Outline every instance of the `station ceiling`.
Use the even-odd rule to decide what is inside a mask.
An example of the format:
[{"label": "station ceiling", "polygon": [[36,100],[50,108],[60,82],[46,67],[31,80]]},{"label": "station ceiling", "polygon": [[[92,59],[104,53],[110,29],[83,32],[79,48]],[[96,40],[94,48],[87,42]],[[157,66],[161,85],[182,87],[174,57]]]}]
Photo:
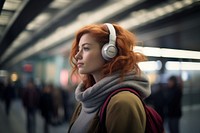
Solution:
[{"label": "station ceiling", "polygon": [[198,0],[139,0],[43,0],[39,1],[35,0],[1,0],[0,3],[1,12],[0,19],[0,69],[4,69],[30,57],[39,57],[50,54],[60,54],[66,52],[70,47],[75,32],[80,28],[85,25],[93,23],[103,23],[107,22],[120,24],[123,27],[133,32],[135,32],[142,44],[140,45],[147,47],[170,48],[175,49],[196,51],[200,51],[200,1]]}]

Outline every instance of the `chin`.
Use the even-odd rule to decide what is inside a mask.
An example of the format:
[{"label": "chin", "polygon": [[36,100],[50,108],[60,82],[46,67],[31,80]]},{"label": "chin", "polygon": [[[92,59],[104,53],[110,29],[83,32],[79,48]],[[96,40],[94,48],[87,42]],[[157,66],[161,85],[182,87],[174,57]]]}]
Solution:
[{"label": "chin", "polygon": [[79,70],[79,74],[87,74],[89,73]]}]

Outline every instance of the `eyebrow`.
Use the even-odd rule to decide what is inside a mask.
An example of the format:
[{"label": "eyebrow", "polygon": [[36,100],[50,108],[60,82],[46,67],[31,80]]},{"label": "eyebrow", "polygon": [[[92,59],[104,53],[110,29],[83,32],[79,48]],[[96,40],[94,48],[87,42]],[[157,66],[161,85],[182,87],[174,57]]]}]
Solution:
[{"label": "eyebrow", "polygon": [[[86,45],[91,45],[91,43],[85,43],[81,44],[82,47]],[[80,48],[80,45],[78,45],[78,48]]]}]

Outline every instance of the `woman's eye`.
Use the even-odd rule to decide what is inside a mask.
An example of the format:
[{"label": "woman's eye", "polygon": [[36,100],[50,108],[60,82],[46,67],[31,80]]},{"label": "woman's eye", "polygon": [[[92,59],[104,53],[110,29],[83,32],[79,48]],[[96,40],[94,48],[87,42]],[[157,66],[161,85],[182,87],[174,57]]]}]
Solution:
[{"label": "woman's eye", "polygon": [[88,51],[90,49],[87,47],[83,47],[84,52],[85,51]]}]

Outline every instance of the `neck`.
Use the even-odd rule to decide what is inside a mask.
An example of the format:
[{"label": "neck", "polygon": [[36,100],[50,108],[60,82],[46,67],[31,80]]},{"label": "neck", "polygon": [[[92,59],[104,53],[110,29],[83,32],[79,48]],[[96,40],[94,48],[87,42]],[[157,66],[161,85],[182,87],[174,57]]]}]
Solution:
[{"label": "neck", "polygon": [[95,73],[97,74],[92,74],[93,77],[96,83],[102,79],[103,75],[99,73]]}]

